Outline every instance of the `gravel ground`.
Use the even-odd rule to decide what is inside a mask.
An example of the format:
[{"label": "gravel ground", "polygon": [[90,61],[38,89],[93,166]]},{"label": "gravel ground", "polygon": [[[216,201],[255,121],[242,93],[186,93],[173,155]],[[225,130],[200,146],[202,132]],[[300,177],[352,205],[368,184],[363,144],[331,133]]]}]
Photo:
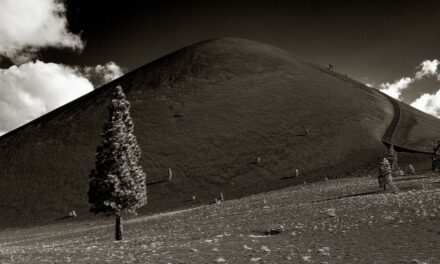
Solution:
[{"label": "gravel ground", "polygon": [[440,263],[440,176],[433,174],[395,179],[400,193],[383,193],[377,188],[377,179],[368,177],[332,180],[298,186],[230,201],[215,205],[205,206],[185,210],[130,219],[125,224],[125,241],[113,242],[113,219],[90,222],[66,222],[34,228],[5,230],[0,232],[0,263]]}]

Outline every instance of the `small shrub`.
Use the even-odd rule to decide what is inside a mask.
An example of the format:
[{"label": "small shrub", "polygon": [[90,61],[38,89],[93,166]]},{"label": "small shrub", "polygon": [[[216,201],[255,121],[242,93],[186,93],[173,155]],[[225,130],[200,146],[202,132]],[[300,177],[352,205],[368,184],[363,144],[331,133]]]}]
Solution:
[{"label": "small shrub", "polygon": [[415,169],[412,164],[409,164],[406,172],[407,172],[408,175],[415,175],[416,173]]}]

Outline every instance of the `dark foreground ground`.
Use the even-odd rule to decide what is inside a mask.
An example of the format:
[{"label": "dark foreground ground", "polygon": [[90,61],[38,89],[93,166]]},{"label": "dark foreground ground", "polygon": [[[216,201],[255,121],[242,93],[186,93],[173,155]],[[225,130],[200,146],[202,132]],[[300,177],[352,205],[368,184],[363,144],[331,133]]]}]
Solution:
[{"label": "dark foreground ground", "polygon": [[[90,222],[62,222],[37,228],[4,230],[0,232],[0,263],[440,263],[440,178],[438,174],[426,174],[396,179],[400,193],[379,193],[376,179],[371,177],[332,180],[298,186],[214,205],[132,219],[125,223],[125,241],[113,242],[113,219]],[[283,230],[280,234],[268,235],[264,233],[273,226]]]}]

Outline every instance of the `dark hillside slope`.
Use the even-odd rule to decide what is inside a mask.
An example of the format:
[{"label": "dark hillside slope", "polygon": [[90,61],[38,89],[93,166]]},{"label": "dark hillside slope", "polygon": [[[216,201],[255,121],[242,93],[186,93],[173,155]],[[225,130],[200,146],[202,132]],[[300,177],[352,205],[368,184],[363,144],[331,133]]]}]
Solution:
[{"label": "dark hillside slope", "polygon": [[395,144],[407,147],[408,148],[420,151],[429,152],[433,152],[433,143],[440,139],[440,120],[437,118],[420,111],[402,102],[397,102],[401,111],[399,124],[397,126],[395,135],[393,139]]},{"label": "dark hillside slope", "polygon": [[[88,175],[94,164],[94,154],[107,113],[106,107],[117,84],[122,85],[132,103],[132,115],[135,122],[135,131],[143,152],[142,164],[147,174],[149,185],[149,202],[144,212],[160,211],[193,204],[211,202],[221,192],[228,199],[280,188],[293,184],[356,173],[370,168],[377,163],[385,149],[380,141],[393,116],[393,107],[389,100],[380,93],[345,77],[309,64],[282,50],[250,41],[229,38],[202,42],[173,53],[134,71],[65,106],[58,109],[0,138],[0,226],[39,224],[54,220],[75,209],[80,217],[89,217],[87,197]],[[168,168],[173,169],[173,182],[160,182],[166,179]],[[300,178],[283,180],[294,174],[295,167],[300,170]],[[305,129],[309,129],[309,135],[303,136]],[[259,156],[261,164],[254,164]],[[197,201],[190,201],[193,194]]]}]

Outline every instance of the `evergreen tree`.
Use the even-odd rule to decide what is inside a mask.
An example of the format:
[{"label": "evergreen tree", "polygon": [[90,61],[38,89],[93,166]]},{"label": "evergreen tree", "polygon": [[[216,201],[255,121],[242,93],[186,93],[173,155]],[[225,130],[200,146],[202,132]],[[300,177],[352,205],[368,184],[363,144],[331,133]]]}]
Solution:
[{"label": "evergreen tree", "polygon": [[398,155],[396,151],[395,150],[393,145],[390,145],[387,152],[387,159],[389,162],[391,167],[392,175],[393,176],[398,176],[402,174],[401,171],[400,167],[398,164]]},{"label": "evergreen tree", "polygon": [[379,171],[378,182],[380,188],[384,188],[382,189],[386,191],[388,186],[391,191],[396,192],[398,191],[397,186],[394,185],[393,179],[393,175],[390,163],[386,158],[384,158],[381,164]]},{"label": "evergreen tree", "polygon": [[97,148],[95,168],[90,175],[91,179],[88,193],[89,201],[92,205],[90,211],[96,213],[114,214],[116,217],[116,240],[122,240],[123,235],[122,222],[122,215],[135,214],[137,209],[145,205],[147,201],[146,184],[146,176],[142,168],[139,163],[141,155],[141,151],[134,134],[134,125],[130,116],[130,104],[120,85],[115,90],[114,96],[108,108],[109,114],[109,120],[105,123],[102,135],[102,145]]},{"label": "evergreen tree", "polygon": [[387,187],[387,182],[391,175],[392,175],[391,168],[389,161],[388,161],[385,157],[381,163],[381,165],[379,171],[378,181],[379,187],[384,189],[385,191]]}]

